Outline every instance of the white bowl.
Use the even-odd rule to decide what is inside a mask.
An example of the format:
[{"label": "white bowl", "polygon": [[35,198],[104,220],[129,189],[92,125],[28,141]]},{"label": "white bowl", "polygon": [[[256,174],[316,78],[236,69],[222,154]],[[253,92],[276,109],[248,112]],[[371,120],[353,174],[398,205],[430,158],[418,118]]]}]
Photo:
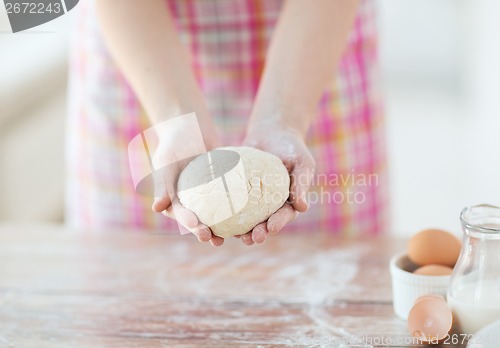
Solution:
[{"label": "white bowl", "polygon": [[395,313],[401,318],[407,320],[410,311],[414,304],[416,299],[424,295],[434,294],[438,294],[446,297],[451,275],[441,276],[432,276],[413,274],[412,272],[419,267],[411,261],[405,253],[399,253],[392,258],[390,262],[390,270],[392,279],[393,303]]}]

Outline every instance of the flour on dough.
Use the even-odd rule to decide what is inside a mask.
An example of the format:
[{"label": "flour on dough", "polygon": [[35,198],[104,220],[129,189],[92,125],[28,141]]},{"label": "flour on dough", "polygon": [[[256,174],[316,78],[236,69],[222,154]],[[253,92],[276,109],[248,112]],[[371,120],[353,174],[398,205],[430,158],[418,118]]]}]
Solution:
[{"label": "flour on dough", "polygon": [[181,173],[177,185],[177,194],[182,205],[194,212],[202,223],[210,227],[214,234],[224,238],[249,232],[258,224],[265,221],[285,203],[289,196],[290,177],[281,160],[275,155],[250,147],[222,147],[201,155],[192,160]]}]

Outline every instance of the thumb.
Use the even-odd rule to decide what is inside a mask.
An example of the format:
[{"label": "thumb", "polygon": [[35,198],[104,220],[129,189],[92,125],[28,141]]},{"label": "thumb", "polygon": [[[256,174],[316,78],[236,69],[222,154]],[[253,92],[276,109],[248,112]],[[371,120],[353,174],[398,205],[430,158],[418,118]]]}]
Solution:
[{"label": "thumb", "polygon": [[174,192],[172,183],[171,182],[171,176],[167,171],[167,167],[165,166],[153,172],[154,192],[154,201],[152,205],[152,210],[155,212],[161,212],[169,208],[172,203],[172,198],[169,196]]},{"label": "thumb", "polygon": [[175,220],[180,224],[192,232],[192,230],[196,230],[199,224],[199,221],[196,215],[191,211],[185,208],[180,202],[178,198],[175,198],[163,214]]},{"label": "thumb", "polygon": [[152,209],[153,211],[158,213],[163,211],[167,209],[171,204],[171,201],[170,196],[169,198],[168,195],[164,197],[155,197],[152,205]]},{"label": "thumb", "polygon": [[295,210],[299,212],[306,212],[309,206],[306,197],[308,192],[314,176],[315,166],[315,162],[311,155],[309,154],[297,162],[294,166],[290,175],[291,179],[290,196],[290,200],[292,205]]}]

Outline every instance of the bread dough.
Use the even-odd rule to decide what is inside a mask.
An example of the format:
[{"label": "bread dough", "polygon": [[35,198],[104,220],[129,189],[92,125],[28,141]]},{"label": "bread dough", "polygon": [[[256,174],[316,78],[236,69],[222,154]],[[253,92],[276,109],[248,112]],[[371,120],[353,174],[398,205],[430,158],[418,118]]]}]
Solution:
[{"label": "bread dough", "polygon": [[249,232],[258,224],[265,221],[285,203],[289,196],[290,177],[287,170],[280,159],[275,155],[250,147],[222,147],[201,155],[192,160],[181,173],[177,185],[177,195],[182,205],[196,214],[200,222],[210,227],[213,233],[224,238]]}]

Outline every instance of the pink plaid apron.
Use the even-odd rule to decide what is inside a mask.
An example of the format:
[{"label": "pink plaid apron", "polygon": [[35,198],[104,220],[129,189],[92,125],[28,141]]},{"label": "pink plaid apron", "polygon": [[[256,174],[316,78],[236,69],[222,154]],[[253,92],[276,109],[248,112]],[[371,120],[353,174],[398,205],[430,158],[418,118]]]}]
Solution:
[{"label": "pink plaid apron", "polygon": [[[95,16],[94,0],[80,2],[75,28],[70,67],[69,108],[66,155],[67,163],[66,220],[70,226],[81,228],[135,228],[176,232],[176,224],[161,215],[151,212],[151,199],[135,194],[128,163],[127,148],[129,141],[142,130],[151,126],[133,91],[111,59],[101,39]],[[309,231],[323,230],[344,234],[374,234],[382,232],[386,228],[388,204],[383,115],[377,90],[376,61],[376,35],[372,0],[362,1],[343,57],[317,108],[317,117],[310,128],[307,143],[317,162],[317,173],[309,196],[310,210],[297,218],[286,230]],[[265,52],[281,6],[281,0],[169,0],[168,4],[175,18],[180,36],[193,57],[193,67],[225,145],[237,145],[242,142],[248,117],[264,63]]]}]

